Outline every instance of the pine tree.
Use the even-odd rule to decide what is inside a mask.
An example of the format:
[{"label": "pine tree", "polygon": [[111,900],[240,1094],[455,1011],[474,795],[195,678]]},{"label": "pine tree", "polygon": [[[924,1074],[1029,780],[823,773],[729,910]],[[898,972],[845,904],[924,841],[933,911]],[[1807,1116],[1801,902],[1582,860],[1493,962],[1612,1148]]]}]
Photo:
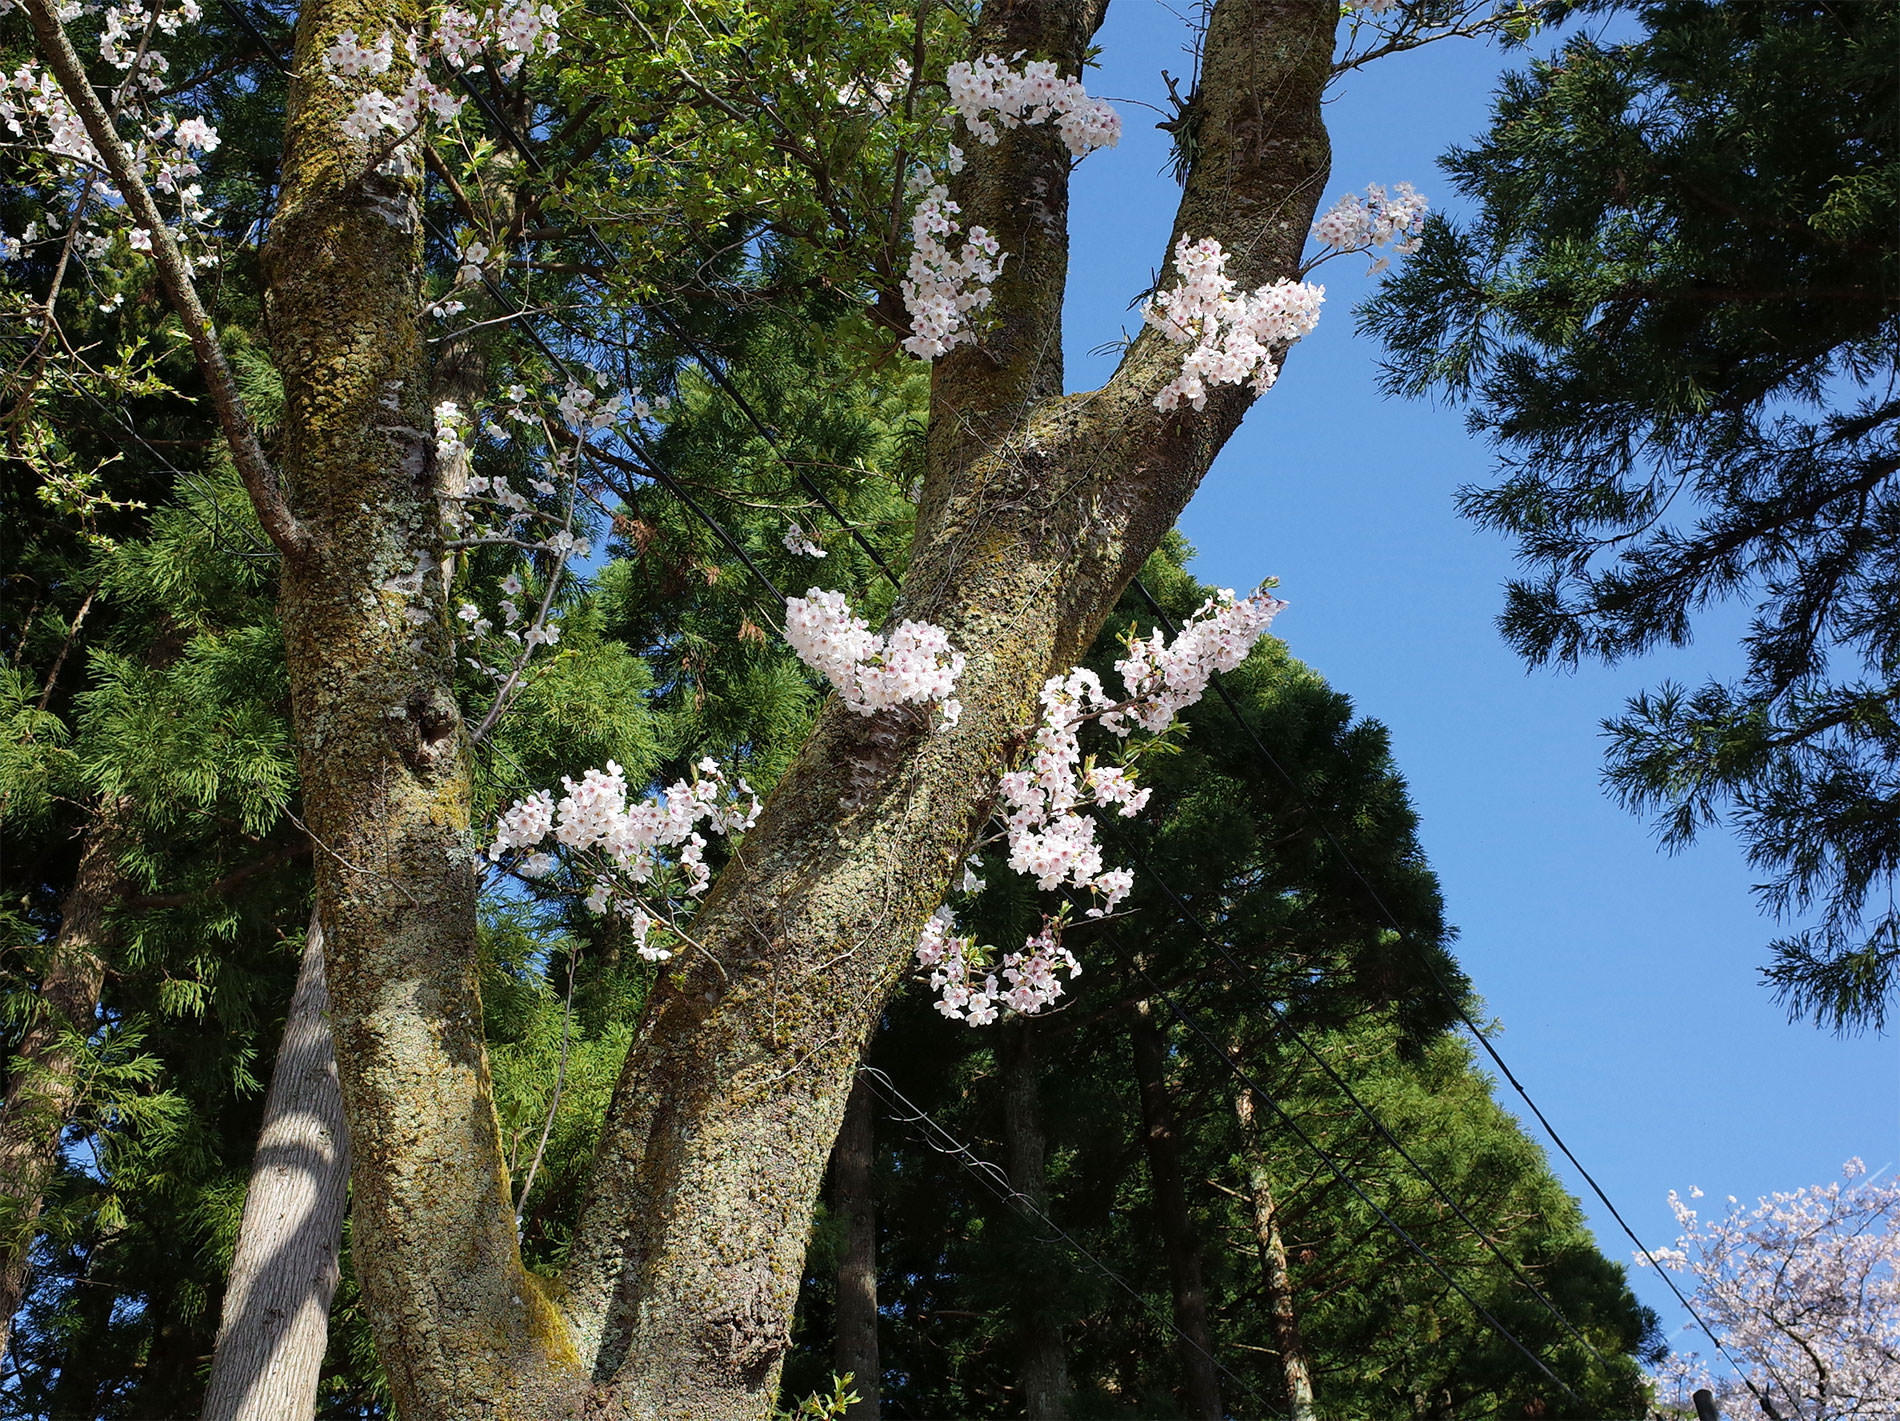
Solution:
[{"label": "pine tree", "polygon": [[1765,978],[1793,1012],[1839,1030],[1881,1027],[1900,976],[1900,925],[1888,893],[1900,864],[1895,608],[1900,605],[1890,554],[1897,515],[1893,379],[1900,342],[1900,82],[1891,59],[1900,40],[1900,7],[1878,0],[1848,6],[1675,0],[1635,8],[1639,37],[1611,45],[1583,35],[1503,84],[1491,129],[1445,164],[1476,210],[1469,223],[1432,223],[1422,253],[1367,306],[1362,320],[1388,344],[1391,389],[1461,402],[1498,452],[1500,480],[1461,493],[1465,515],[1512,538],[1528,574],[1510,587],[1500,629],[1531,664],[1623,659],[1659,645],[1686,645],[1704,609],[1727,600],[1753,604],[1742,676],[1689,689],[1672,682],[1636,697],[1608,725],[1608,782],[1631,809],[1655,814],[1665,846],[1678,847],[1726,816],[1765,879],[1761,900],[1778,915],[1819,914],[1815,925],[1776,940]]}]

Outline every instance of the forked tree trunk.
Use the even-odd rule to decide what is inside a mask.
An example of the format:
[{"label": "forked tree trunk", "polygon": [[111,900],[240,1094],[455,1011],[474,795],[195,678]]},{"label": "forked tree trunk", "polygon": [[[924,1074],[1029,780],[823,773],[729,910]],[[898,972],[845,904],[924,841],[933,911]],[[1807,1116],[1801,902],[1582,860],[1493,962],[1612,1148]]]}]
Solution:
[{"label": "forked tree trunk", "polygon": [[[866,1038],[1023,742],[1043,679],[1070,666],[1173,522],[1255,395],[1241,386],[1213,390],[1203,410],[1157,411],[1154,397],[1180,370],[1184,348],[1145,330],[1101,390],[1066,395],[1060,359],[1070,153],[1048,125],[1022,126],[971,152],[955,192],[967,224],[987,227],[1008,253],[983,346],[950,353],[934,368],[926,479],[897,615],[942,625],[967,656],[956,728],[933,734],[919,715],[857,716],[833,702],[693,921],[698,946],[658,978],[606,1118],[566,1277],[552,1288],[522,1266],[481,1031],[467,736],[454,697],[454,646],[442,583],[444,488],[436,464],[421,311],[419,166],[408,144],[377,165],[344,123],[362,90],[403,83],[401,45],[390,73],[334,83],[319,59],[346,28],[366,37],[426,20],[420,0],[310,0],[300,8],[278,208],[263,261],[269,329],[286,392],[283,469],[291,509],[274,506],[268,479],[250,483],[284,556],[281,604],[303,794],[314,839],[352,1168],[353,1253],[396,1410],[407,1420],[606,1416],[718,1421],[765,1417],[773,1404],[815,1198]],[[1331,0],[1218,0],[1205,35],[1193,157],[1173,236],[1220,240],[1243,288],[1295,275],[1329,158],[1319,106],[1339,13]],[[1020,0],[986,5],[973,42],[980,53],[1032,52],[1078,73],[1104,0]]]},{"label": "forked tree trunk", "polygon": [[1208,1313],[1199,1241],[1186,1196],[1178,1132],[1168,1098],[1165,1077],[1165,1037],[1154,1020],[1150,1003],[1137,1003],[1137,1016],[1131,1033],[1143,1128],[1143,1141],[1149,1164],[1157,1218],[1170,1273],[1177,1347],[1183,1379],[1182,1398],[1187,1413],[1203,1421],[1221,1421],[1223,1412]]},{"label": "forked tree trunk", "polygon": [[62,1135],[81,1097],[79,1070],[94,1023],[107,966],[108,938],[107,909],[127,893],[128,881],[117,863],[116,836],[108,813],[89,830],[42,975],[34,1017],[24,1033],[9,1073],[4,1105],[0,1110],[0,1358],[10,1343],[12,1324],[27,1291],[30,1254],[45,1196],[57,1169]]},{"label": "forked tree trunk", "polygon": [[833,1197],[846,1229],[837,1269],[834,1372],[853,1376],[852,1390],[861,1398],[847,1413],[852,1421],[877,1421],[881,1413],[877,1289],[877,1229],[874,1185],[876,1100],[861,1076],[853,1087],[831,1162]]},{"label": "forked tree trunk", "polygon": [[348,1189],[348,1154],[330,1023],[321,925],[313,908],[298,977],[271,1080],[224,1303],[203,1410],[204,1421],[297,1421],[314,1415],[330,1306],[340,1275],[340,1241]]},{"label": "forked tree trunk", "polygon": [[1253,1091],[1244,1087],[1235,1098],[1235,1108],[1241,1129],[1248,1168],[1249,1193],[1257,1241],[1262,1253],[1266,1288],[1291,1421],[1317,1421],[1311,1371],[1299,1326],[1287,1258],[1271,1186],[1271,1178],[1255,1118],[1256,1104]]},{"label": "forked tree trunk", "polygon": [[[957,690],[964,714],[954,729],[932,734],[919,717],[854,715],[833,701],[693,923],[699,953],[658,983],[609,1111],[562,1301],[581,1347],[628,1415],[723,1421],[764,1415],[775,1390],[813,1200],[863,1045],[978,827],[988,820],[998,775],[1018,757],[1043,678],[1070,667],[1174,519],[1254,395],[1239,386],[1213,390],[1203,411],[1158,412],[1154,396],[1180,372],[1183,349],[1151,329],[1138,337],[1101,390],[1065,395],[1059,358],[1070,154],[1045,127],[1020,126],[993,148],[973,144],[953,192],[967,223],[986,227],[1010,254],[991,304],[997,323],[980,348],[954,350],[935,365],[925,480],[907,574],[893,614],[941,625],[969,658]],[[1247,289],[1294,272],[1329,161],[1319,108],[1338,12],[1320,0],[1218,0],[1206,31],[1195,152],[1174,235],[1218,240],[1235,255],[1228,274]],[[1035,53],[1077,73],[1100,6],[1066,0],[987,5],[972,45],[976,53]]]},{"label": "forked tree trunk", "polygon": [[[1037,1022],[1020,1018],[1002,1027],[995,1046],[1001,1072],[1008,1171],[1011,1187],[1039,1211],[1047,1212],[1046,1138],[1039,1096],[1040,1074],[1035,1049]],[[1070,1412],[1071,1386],[1059,1316],[1037,1303],[1047,1287],[1039,1278],[1024,1292],[1030,1303],[1018,1299],[1015,1319],[1026,1415],[1039,1421],[1065,1421]],[[1033,1249],[1025,1262],[1034,1269],[1037,1261]],[[1028,1231],[1040,1236],[1040,1228]]]}]

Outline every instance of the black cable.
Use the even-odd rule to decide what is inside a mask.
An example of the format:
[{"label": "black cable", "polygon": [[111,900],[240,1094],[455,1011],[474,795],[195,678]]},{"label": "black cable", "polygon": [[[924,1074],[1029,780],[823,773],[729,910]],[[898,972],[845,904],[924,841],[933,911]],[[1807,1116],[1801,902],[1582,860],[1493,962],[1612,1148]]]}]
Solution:
[{"label": "black cable", "polygon": [[1334,1157],[1305,1132],[1296,1119],[1174,1003],[1137,963],[1133,969],[1175,1018],[1215,1054],[1235,1077],[1266,1102],[1299,1140],[1320,1157],[1330,1170],[1447,1284],[1460,1295],[1500,1338],[1516,1348],[1548,1379],[1581,1407],[1584,1399],[1494,1316],[1396,1220],[1375,1202]]},{"label": "black cable", "polygon": [[[1609,1361],[1563,1314],[1549,1297],[1509,1258],[1426,1167],[1413,1155],[1315,1047],[1310,1044],[1279,1009],[1263,997],[1256,997],[1257,1004],[1263,1008],[1281,1032],[1314,1062],[1380,1136],[1522,1286],[1526,1288],[1565,1332],[1592,1355],[1608,1377],[1611,1373]],[[1165,893],[1183,919],[1232,966],[1251,977],[1258,975],[1211,932],[1180,896],[1138,852],[1133,854],[1136,865]]]},{"label": "black cable", "polygon": [[[1284,780],[1390,928],[1418,953],[1431,979],[1467,1029],[1531,1111],[1536,1120],[1684,1308],[1751,1392],[1770,1421],[1783,1420],[1660,1264],[1519,1081],[1485,1033],[1469,1016],[1459,995],[1453,992],[1431,959],[1431,953],[1416,942],[1340,842],[1327,821],[1288,770],[1272,754],[1248,724],[1217,674],[1210,683],[1262,759]],[[1137,577],[1133,585],[1170,635],[1178,635],[1176,624]]]},{"label": "black cable", "polygon": [[892,1109],[908,1110],[910,1114],[889,1117],[901,1123],[915,1125],[920,1121],[945,1142],[941,1147],[925,1135],[924,1142],[937,1153],[953,1156],[982,1181],[989,1190],[1008,1205],[1032,1216],[1147,1310],[1150,1317],[1162,1322],[1176,1337],[1197,1352],[1243,1390],[1264,1401],[1259,1391],[1225,1366],[1218,1358],[1190,1338],[1171,1318],[1159,1317],[1142,1294],[1042,1211],[1026,1194],[1012,1186],[1005,1171],[991,1161],[983,1160],[920,1107],[903,1095],[883,1070],[866,1065],[859,1068],[859,1077]]}]

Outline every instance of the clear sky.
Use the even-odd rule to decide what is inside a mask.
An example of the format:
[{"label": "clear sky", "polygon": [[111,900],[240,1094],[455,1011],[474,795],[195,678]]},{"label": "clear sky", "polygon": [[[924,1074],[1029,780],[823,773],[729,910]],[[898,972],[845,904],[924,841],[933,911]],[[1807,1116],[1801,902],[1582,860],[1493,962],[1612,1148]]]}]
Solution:
[{"label": "clear sky", "polygon": [[[1527,673],[1492,624],[1513,565],[1507,545],[1456,516],[1453,491],[1488,478],[1492,458],[1454,410],[1383,398],[1376,387],[1378,346],[1353,332],[1353,308],[1371,288],[1364,257],[1340,257],[1313,276],[1328,287],[1325,316],[1223,454],[1183,520],[1203,580],[1244,590],[1275,574],[1291,607],[1274,625],[1293,652],[1385,726],[1420,816],[1422,839],[1460,933],[1459,956],[1504,1032],[1496,1041],[1507,1062],[1633,1227],[1651,1247],[1675,1241],[1667,1191],[1702,1186],[1711,1204],[1830,1180],[1856,1154],[1874,1171],[1900,1166],[1900,1044],[1890,1037],[1843,1040],[1787,1019],[1755,977],[1776,926],[1757,913],[1747,863],[1722,830],[1674,859],[1601,791],[1601,721],[1635,691],[1669,677],[1693,684],[1734,670],[1739,612],[1713,623],[1695,646],[1614,669]],[[1435,158],[1484,129],[1495,75],[1523,59],[1473,41],[1447,41],[1346,78],[1328,110],[1334,170],[1324,201],[1372,182],[1413,181],[1438,207],[1457,211]],[[1071,389],[1098,384],[1110,361],[1086,353],[1139,321],[1126,307],[1161,264],[1177,193],[1156,114],[1125,101],[1123,143],[1080,166],[1073,201],[1074,260],[1066,341]],[[1162,105],[1161,69],[1186,76],[1188,27],[1160,0],[1114,0],[1090,92]],[[1555,1159],[1612,1258],[1632,1251],[1579,1177]],[[1637,1294],[1674,1330],[1687,1319],[1649,1269],[1633,1273]]]}]

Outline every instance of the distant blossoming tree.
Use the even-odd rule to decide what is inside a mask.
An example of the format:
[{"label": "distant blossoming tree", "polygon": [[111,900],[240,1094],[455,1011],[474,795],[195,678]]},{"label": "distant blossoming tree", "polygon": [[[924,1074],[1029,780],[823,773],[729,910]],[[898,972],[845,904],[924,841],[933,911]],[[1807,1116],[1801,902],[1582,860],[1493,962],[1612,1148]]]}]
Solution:
[{"label": "distant blossoming tree", "polygon": [[1671,1203],[1684,1232],[1674,1249],[1656,1250],[1657,1263],[1695,1277],[1694,1305],[1748,1376],[1716,1377],[1696,1353],[1671,1353],[1658,1380],[1685,1405],[1694,1389],[1707,1387],[1729,1415],[1755,1414],[1762,1409],[1749,1384],[1787,1421],[1823,1421],[1900,1416],[1900,1179],[1864,1180],[1866,1166],[1854,1158],[1843,1167],[1844,1181],[1769,1195],[1747,1210],[1731,1195],[1725,1215],[1706,1221],[1672,1190]]}]

